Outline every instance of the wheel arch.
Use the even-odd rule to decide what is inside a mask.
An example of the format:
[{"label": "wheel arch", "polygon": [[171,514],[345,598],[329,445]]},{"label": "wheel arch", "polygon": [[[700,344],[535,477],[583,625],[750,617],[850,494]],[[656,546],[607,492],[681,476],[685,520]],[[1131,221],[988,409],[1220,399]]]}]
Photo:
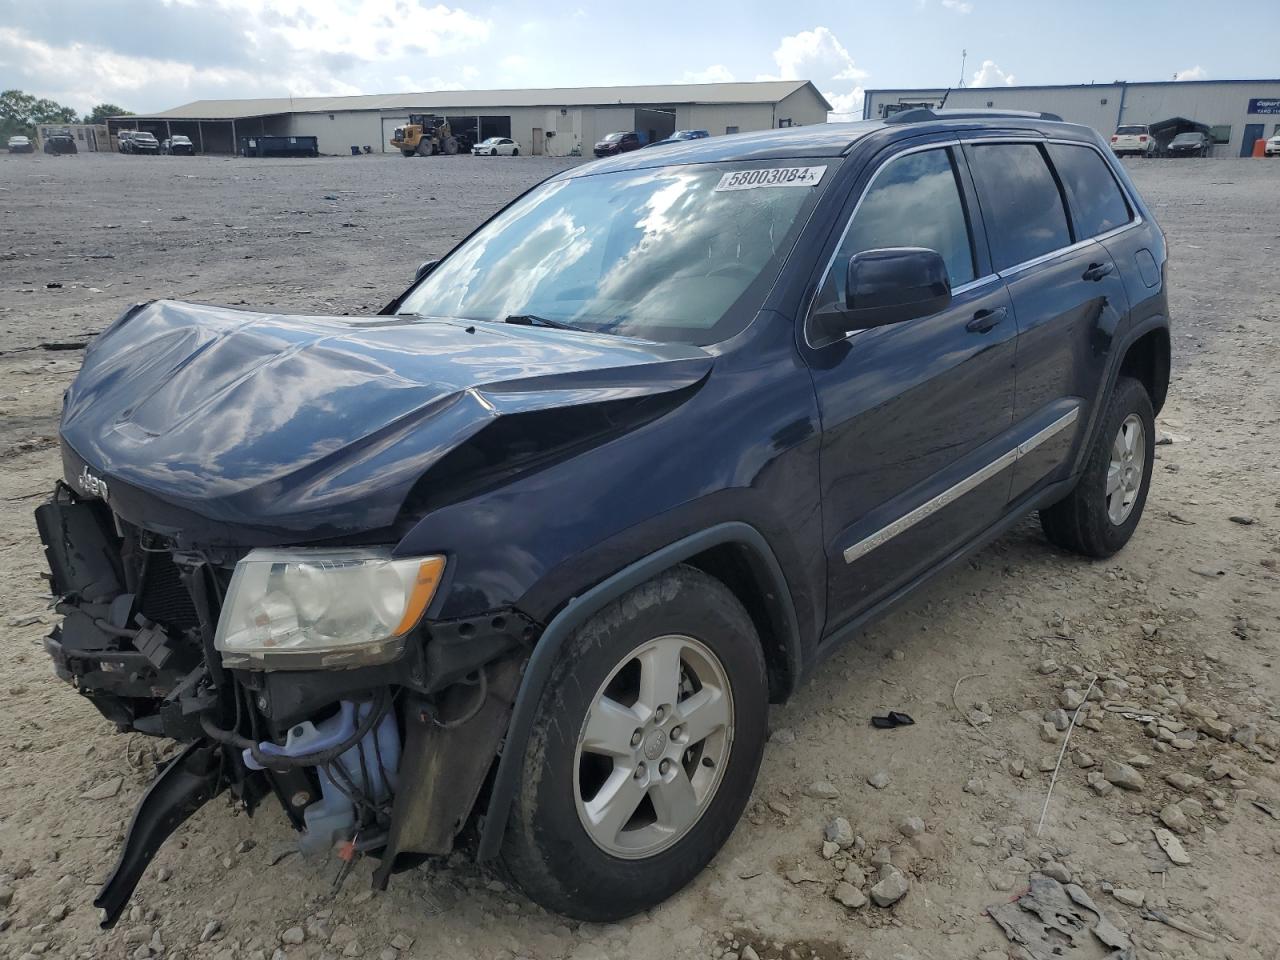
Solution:
[{"label": "wheel arch", "polygon": [[781,567],[766,539],[756,528],[740,521],[730,521],[699,531],[663,547],[634,562],[569,601],[548,624],[535,645],[517,693],[480,830],[477,860],[493,859],[500,849],[537,707],[560,648],[576,628],[614,600],[666,570],[685,562],[720,580],[742,602],[761,636],[769,673],[770,699],[785,699],[798,681],[801,669],[800,634],[793,600]]},{"label": "wheel arch", "polygon": [[1171,356],[1169,330],[1167,326],[1158,325],[1141,333],[1129,342],[1120,363],[1119,376],[1131,376],[1143,383],[1151,400],[1154,411],[1158,415],[1166,400],[1170,379]]}]

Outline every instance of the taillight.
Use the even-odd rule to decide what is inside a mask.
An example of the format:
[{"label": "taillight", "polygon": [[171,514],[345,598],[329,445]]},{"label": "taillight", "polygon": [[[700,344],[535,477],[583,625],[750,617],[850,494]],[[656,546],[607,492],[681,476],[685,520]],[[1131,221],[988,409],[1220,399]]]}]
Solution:
[{"label": "taillight", "polygon": [[1139,139],[1140,142],[1146,142],[1149,138],[1145,135],[1140,135],[1138,139]]},{"label": "taillight", "polygon": [[1118,138],[1118,136],[1114,135],[1110,138],[1112,143],[1117,142]]}]

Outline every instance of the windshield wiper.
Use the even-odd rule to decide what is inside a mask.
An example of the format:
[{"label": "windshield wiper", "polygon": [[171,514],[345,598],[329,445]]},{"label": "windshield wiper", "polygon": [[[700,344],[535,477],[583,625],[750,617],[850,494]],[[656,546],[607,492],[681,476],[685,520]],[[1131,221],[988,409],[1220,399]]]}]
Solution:
[{"label": "windshield wiper", "polygon": [[533,314],[513,314],[505,317],[503,322],[510,324],[545,327],[583,332],[584,328],[565,322],[550,319]]}]

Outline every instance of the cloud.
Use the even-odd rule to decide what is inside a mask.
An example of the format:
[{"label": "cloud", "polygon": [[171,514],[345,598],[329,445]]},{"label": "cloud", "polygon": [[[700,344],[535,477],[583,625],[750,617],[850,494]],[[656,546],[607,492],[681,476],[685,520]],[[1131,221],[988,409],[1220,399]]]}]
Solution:
[{"label": "cloud", "polygon": [[814,29],[783,37],[772,55],[779,72],[776,76],[762,75],[758,79],[808,79],[820,84],[835,80],[862,81],[870,75],[855,65],[853,58],[832,32],[826,26],[819,26]]},{"label": "cloud", "polygon": [[864,89],[860,86],[856,86],[851,92],[844,94],[829,92],[823,94],[832,105],[832,109],[829,115],[829,122],[838,122],[862,119],[864,95]]},{"label": "cloud", "polygon": [[701,70],[691,71],[685,71],[680,82],[685,83],[701,83],[730,82],[734,81],[734,76],[728,68],[721,64],[714,64]]},{"label": "cloud", "polygon": [[1013,74],[1004,72],[993,60],[984,60],[980,68],[974,73],[971,87],[1013,86],[1016,80]]},{"label": "cloud", "polygon": [[1174,77],[1175,81],[1188,81],[1203,80],[1207,78],[1207,73],[1203,67],[1197,64],[1193,67],[1177,72]]},{"label": "cloud", "polygon": [[813,29],[782,37],[772,55],[778,74],[758,74],[756,80],[800,79],[813,81],[833,107],[828,119],[833,122],[861,119],[864,94],[862,83],[870,74],[857,66],[852,56],[831,30],[824,26],[818,26]]},{"label": "cloud", "polygon": [[[487,43],[492,37],[492,21],[460,7],[409,0],[123,0],[103,5],[100,0],[60,0],[55,4],[0,0],[0,71],[16,85],[83,110],[97,102],[112,101],[138,112],[170,107],[188,98],[348,94],[388,89],[395,77],[429,75],[438,88],[459,86],[446,60]],[[422,90],[425,80],[412,85]]]},{"label": "cloud", "polygon": [[973,4],[964,0],[941,0],[942,6],[947,9],[959,14],[970,14],[973,10]]}]

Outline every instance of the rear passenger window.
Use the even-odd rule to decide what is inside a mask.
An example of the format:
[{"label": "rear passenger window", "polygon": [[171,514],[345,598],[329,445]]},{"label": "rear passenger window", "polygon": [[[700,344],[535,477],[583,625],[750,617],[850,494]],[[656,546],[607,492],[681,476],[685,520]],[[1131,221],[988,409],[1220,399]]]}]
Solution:
[{"label": "rear passenger window", "polygon": [[971,170],[978,188],[988,238],[995,269],[1001,270],[1070,245],[1072,240],[1060,191],[1039,147],[1028,143],[1000,143],[996,144],[975,144],[971,149]]},{"label": "rear passenger window", "polygon": [[[969,282],[976,276],[968,223],[949,150],[937,149],[902,156],[889,162],[880,172],[862,199],[839,250],[838,262],[868,250],[895,247],[921,247],[935,250],[944,258],[952,287]],[[845,277],[843,270],[833,271],[837,287],[842,288]]]},{"label": "rear passenger window", "polygon": [[1049,155],[1065,189],[1076,220],[1078,240],[1093,237],[1128,223],[1132,218],[1128,205],[1111,171],[1102,157],[1090,147],[1053,143],[1048,145]]}]

